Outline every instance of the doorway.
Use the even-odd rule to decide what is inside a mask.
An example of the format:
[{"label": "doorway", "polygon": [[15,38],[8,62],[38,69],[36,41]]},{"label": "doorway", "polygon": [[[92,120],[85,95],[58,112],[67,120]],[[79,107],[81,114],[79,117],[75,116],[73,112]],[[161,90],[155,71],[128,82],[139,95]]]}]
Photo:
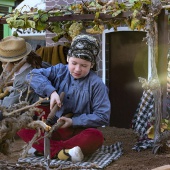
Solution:
[{"label": "doorway", "polygon": [[145,32],[129,31],[120,31],[118,32],[113,32],[106,34],[106,51],[108,51],[106,56],[107,64],[106,65],[108,72],[106,79],[108,79],[107,84],[109,88],[109,95],[111,102],[111,111],[110,126],[114,126],[120,128],[131,128],[131,122],[134,114],[138,106],[143,90],[139,82],[138,77],[142,77],[147,79],[148,73],[148,47],[144,41],[142,41],[146,34]]}]

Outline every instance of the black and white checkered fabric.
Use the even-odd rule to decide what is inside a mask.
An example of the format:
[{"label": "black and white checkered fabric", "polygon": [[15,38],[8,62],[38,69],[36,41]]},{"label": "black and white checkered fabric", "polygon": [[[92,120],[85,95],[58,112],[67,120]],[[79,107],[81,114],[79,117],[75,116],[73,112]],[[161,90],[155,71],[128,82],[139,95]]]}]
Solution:
[{"label": "black and white checkered fabric", "polygon": [[148,129],[150,125],[151,120],[153,116],[154,110],[154,100],[153,95],[151,90],[145,90],[143,93],[141,100],[135,113],[134,117],[132,121],[132,129],[139,135],[140,139],[142,139],[146,137],[146,132]]},{"label": "black and white checkered fabric", "polygon": [[142,140],[136,143],[132,149],[133,150],[135,150],[139,152],[142,150],[149,149],[147,148],[152,148],[154,143],[154,140],[148,139],[144,140]]},{"label": "black and white checkered fabric", "polygon": [[[109,165],[112,162],[116,160],[123,154],[122,149],[123,151],[121,142],[118,142],[114,144],[109,146],[104,146],[104,145],[93,154],[89,157],[85,157],[83,161],[84,162],[79,162],[74,164],[70,161],[63,161],[56,159],[52,159],[49,164],[49,168],[58,168],[63,169],[68,168],[72,169],[73,168],[89,169],[89,168],[93,170],[94,169],[102,169]],[[18,163],[19,164],[27,163],[34,164],[40,164],[45,166],[43,167],[47,167],[47,162],[44,158],[42,155],[42,157],[38,157],[32,156],[33,157],[19,158]]]},{"label": "black and white checkered fabric", "polygon": [[143,94],[141,98],[141,100],[135,113],[134,117],[132,121],[132,128],[134,131],[139,137],[139,141],[132,149],[139,151],[143,149],[145,149],[149,148],[153,146],[153,140],[148,139],[147,133],[146,133],[148,129],[151,125],[150,123],[154,115],[154,98],[151,90],[144,90]]}]

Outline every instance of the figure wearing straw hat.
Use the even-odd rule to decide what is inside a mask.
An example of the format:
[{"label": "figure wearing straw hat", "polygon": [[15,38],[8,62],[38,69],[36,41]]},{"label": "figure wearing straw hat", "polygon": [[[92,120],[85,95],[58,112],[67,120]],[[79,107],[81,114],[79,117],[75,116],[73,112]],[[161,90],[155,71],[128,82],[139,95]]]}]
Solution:
[{"label": "figure wearing straw hat", "polygon": [[[12,36],[10,36],[5,38],[0,41],[0,60],[4,66],[8,64],[12,64],[13,66],[12,73],[7,76],[6,79],[2,78],[4,76],[1,76],[1,84],[5,85],[8,81],[10,79],[13,77],[13,85],[11,90],[9,96],[4,97],[3,100],[0,100],[0,105],[5,107],[7,108],[13,105],[14,104],[21,102],[19,101],[24,101],[26,97],[28,97],[27,101],[31,104],[38,100],[40,98],[34,93],[33,92],[28,95],[28,88],[29,84],[25,79],[27,74],[34,68],[40,68],[41,66],[42,60],[40,56],[36,55],[37,54],[32,51],[32,48],[30,44],[26,42],[23,38]],[[3,72],[5,71],[4,69]]]}]

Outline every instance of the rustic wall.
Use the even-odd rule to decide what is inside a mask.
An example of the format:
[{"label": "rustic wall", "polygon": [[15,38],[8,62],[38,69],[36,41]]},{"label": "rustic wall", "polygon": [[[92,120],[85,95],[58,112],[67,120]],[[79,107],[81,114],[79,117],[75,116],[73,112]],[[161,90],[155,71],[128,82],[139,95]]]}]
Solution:
[{"label": "rustic wall", "polygon": [[[46,10],[47,10],[51,9],[55,7],[56,8],[58,8],[62,6],[67,6],[74,3],[82,3],[82,1],[76,0],[46,0]],[[102,43],[101,45],[102,40],[102,36],[100,35],[92,35],[95,37],[100,41],[101,46],[99,54],[97,59],[96,66],[97,71],[96,72],[101,78],[102,76],[102,49],[101,51],[102,47]],[[63,42],[68,41],[64,39],[64,38],[60,40],[60,41],[56,43],[53,40],[52,42],[52,37],[56,36],[55,35],[55,34],[48,31],[46,31],[46,46],[54,46],[58,44],[63,44]]]}]

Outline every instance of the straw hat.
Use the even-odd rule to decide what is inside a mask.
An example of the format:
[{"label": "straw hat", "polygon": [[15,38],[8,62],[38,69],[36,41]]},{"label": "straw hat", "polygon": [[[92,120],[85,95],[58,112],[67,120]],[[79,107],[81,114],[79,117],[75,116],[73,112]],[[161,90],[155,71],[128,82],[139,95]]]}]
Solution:
[{"label": "straw hat", "polygon": [[32,48],[30,44],[26,42],[25,41],[24,39],[20,37],[10,36],[5,38],[0,41],[0,61],[5,62],[13,62],[17,61],[21,59],[25,56],[29,54],[31,52]]}]

